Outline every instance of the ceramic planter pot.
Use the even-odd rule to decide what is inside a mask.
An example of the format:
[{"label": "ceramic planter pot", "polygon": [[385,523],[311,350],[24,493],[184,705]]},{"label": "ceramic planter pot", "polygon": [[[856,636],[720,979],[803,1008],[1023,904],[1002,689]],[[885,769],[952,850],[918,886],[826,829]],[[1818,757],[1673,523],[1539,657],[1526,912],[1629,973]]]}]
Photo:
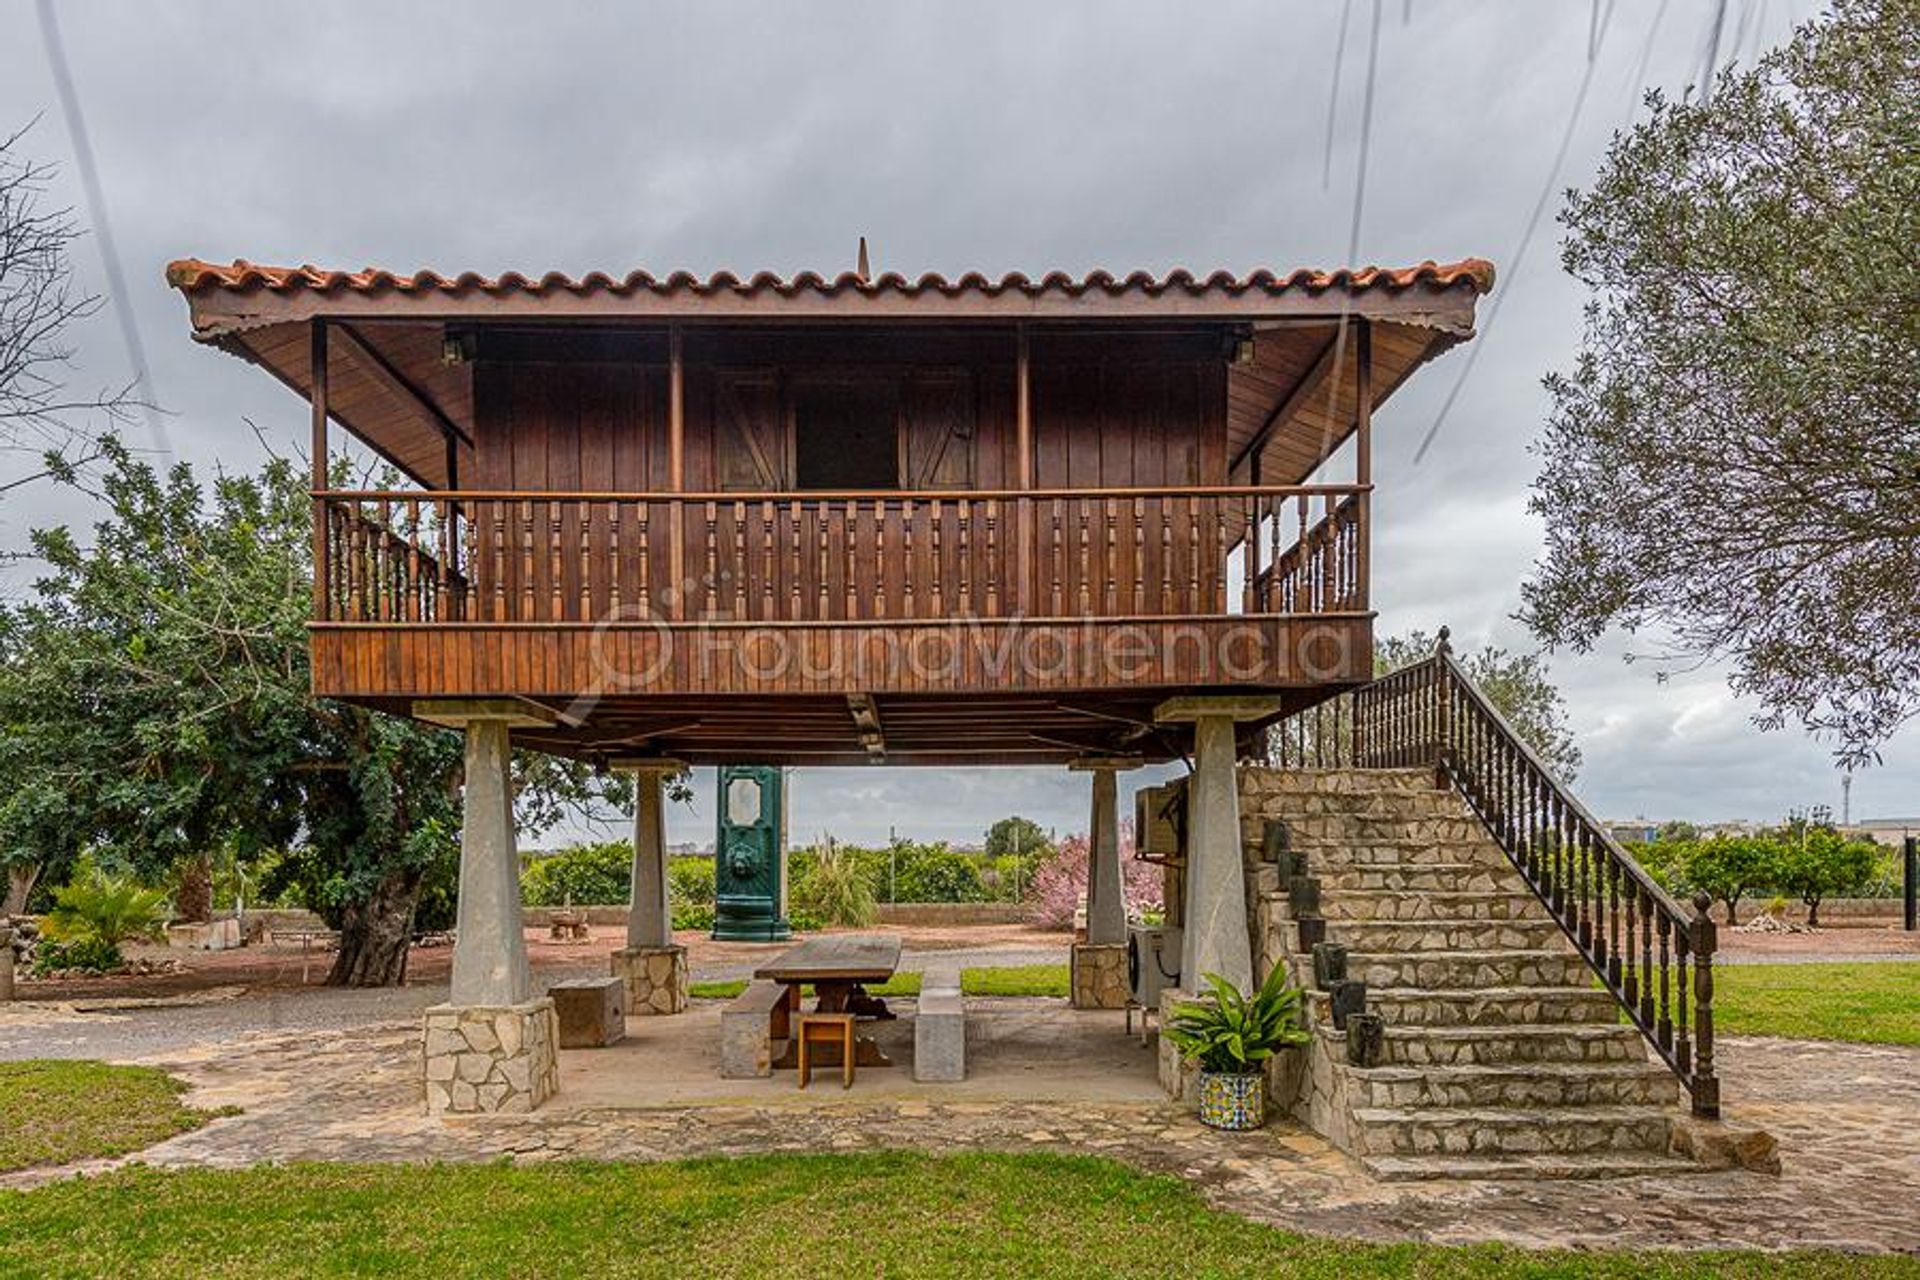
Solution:
[{"label": "ceramic planter pot", "polygon": [[1199,1118],[1207,1126],[1222,1130],[1243,1131],[1257,1129],[1265,1123],[1265,1082],[1263,1073],[1221,1073],[1202,1071],[1199,1077]]}]

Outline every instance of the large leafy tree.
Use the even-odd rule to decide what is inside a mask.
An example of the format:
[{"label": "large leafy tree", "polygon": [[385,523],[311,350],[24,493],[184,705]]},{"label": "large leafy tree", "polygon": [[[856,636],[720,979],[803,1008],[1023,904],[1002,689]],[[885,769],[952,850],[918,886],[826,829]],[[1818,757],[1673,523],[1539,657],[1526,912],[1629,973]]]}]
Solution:
[{"label": "large leafy tree", "polygon": [[1568,199],[1563,263],[1591,292],[1583,348],[1572,369],[1546,380],[1553,401],[1532,508],[1546,520],[1548,547],[1524,593],[1524,616],[1544,641],[1586,649],[1611,627],[1651,632],[1671,660],[1728,659],[1735,689],[1758,697],[1764,726],[1797,720],[1834,738],[1845,761],[1865,762],[1920,706],[1920,5],[1913,0],[1841,0],[1746,73],[1726,72],[1706,102],[1648,97],[1649,118],[1615,140],[1595,182]]},{"label": "large leafy tree", "polygon": [[[66,526],[36,532],[33,547],[47,567],[29,599],[0,612],[0,773],[15,785],[0,808],[0,841],[54,859],[99,846],[153,877],[218,845],[243,857],[270,849],[289,849],[279,872],[341,926],[342,944],[330,981],[350,986],[401,982],[416,911],[429,884],[447,880],[456,855],[463,753],[458,735],[311,696],[305,623],[310,599],[310,510],[300,469],[277,459],[256,476],[222,476],[204,487],[183,464],[163,475],[111,444],[102,484],[109,510],[85,542]],[[522,823],[541,830],[575,807],[623,795],[620,784],[541,755],[515,757]]]}]

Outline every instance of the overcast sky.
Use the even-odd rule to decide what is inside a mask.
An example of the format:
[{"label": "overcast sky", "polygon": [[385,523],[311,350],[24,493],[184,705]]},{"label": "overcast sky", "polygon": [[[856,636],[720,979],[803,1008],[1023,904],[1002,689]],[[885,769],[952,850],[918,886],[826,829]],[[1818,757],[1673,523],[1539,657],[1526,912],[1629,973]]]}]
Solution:
[{"label": "overcast sky", "polygon": [[[1478,361],[1423,463],[1413,451],[1469,359],[1466,346],[1419,373],[1376,420],[1375,589],[1382,633],[1452,624],[1458,643],[1531,647],[1511,615],[1541,534],[1524,509],[1545,402],[1541,374],[1569,363],[1579,337],[1580,290],[1558,270],[1557,192],[1585,181],[1649,83],[1677,92],[1699,77],[1717,0],[1608,0],[1582,109],[1596,14],[1581,0],[1383,0],[1364,184],[1361,148],[1374,3],[1354,0],[1344,59],[1337,61],[1341,4],[948,3],[623,5],[152,3],[61,4],[58,17],[157,398],[169,410],[162,445],[192,462],[249,468],[262,456],[245,420],[283,447],[305,438],[305,405],[256,369],[190,342],[183,303],[163,285],[162,265],[176,256],[448,271],[848,269],[865,233],[878,269],[960,271],[1291,267],[1487,256],[1500,266],[1498,291],[1482,305]],[[1606,816],[1775,819],[1791,806],[1841,802],[1828,748],[1794,729],[1763,735],[1714,669],[1657,679],[1620,644],[1552,660],[1587,759],[1579,790]],[[993,818],[1017,810],[1064,831],[1084,828],[1086,779],[1060,770],[874,770],[802,770],[793,784],[792,835],[977,839]],[[24,150],[64,166],[54,197],[87,214],[33,3],[0,0],[0,129],[43,115]],[[1920,735],[1911,733],[1853,787],[1855,817],[1920,814]],[[1730,0],[1719,51],[1744,62],[1815,10],[1807,0]],[[76,381],[87,387],[123,380],[132,365],[111,314],[82,328]],[[18,545],[32,524],[76,517],[71,498],[42,490],[0,505],[0,544]],[[705,779],[696,811],[674,813],[673,839],[708,839],[715,807]],[[105,293],[100,246],[86,242],[76,263],[85,285]],[[1543,191],[1554,193],[1523,260],[1515,257]],[[1553,163],[1571,118],[1571,144],[1556,180]],[[1323,170],[1337,69],[1330,173]]]}]

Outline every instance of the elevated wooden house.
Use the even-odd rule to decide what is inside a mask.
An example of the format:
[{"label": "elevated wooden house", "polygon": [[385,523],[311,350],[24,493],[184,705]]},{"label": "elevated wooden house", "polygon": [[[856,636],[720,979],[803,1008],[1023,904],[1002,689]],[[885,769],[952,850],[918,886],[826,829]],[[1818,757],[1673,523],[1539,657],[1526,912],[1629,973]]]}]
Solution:
[{"label": "elevated wooden house", "polygon": [[[1371,531],[1373,415],[1415,369],[1472,335],[1475,304],[1493,283],[1487,262],[1282,274],[901,277],[404,275],[180,261],[168,268],[200,339],[259,365],[312,404],[314,691],[465,729],[467,797],[452,1005],[429,1015],[428,1099],[442,1109],[536,1106],[552,1083],[551,1008],[531,992],[521,933],[507,764],[510,742],[641,772],[629,946],[613,960],[634,1012],[673,1012],[685,1003],[685,958],[668,929],[659,777],[688,763],[1069,764],[1092,772],[1089,949],[1125,945],[1114,773],[1140,763],[1188,756],[1182,971],[1248,982],[1253,964],[1234,762],[1262,727],[1372,679]],[[529,1059],[469,1088],[444,1074],[471,1020]],[[386,460],[401,479],[379,490],[335,487],[331,422]]]},{"label": "elevated wooden house", "polygon": [[[423,699],[521,699],[547,722],[520,735],[529,745],[585,757],[651,754],[698,762],[1060,763],[1092,753],[1167,759],[1187,748],[1154,724],[1153,707],[1181,693],[1263,692],[1288,711],[1371,676],[1369,524],[1371,416],[1416,368],[1467,338],[1492,267],[1475,261],[1398,270],[1150,276],[941,277],[439,276],[178,262],[168,275],[189,301],[195,337],[257,364],[312,402],[315,506],[314,691],[405,712]],[[331,420],[390,463],[403,483],[370,492],[337,489],[322,470]],[[1351,439],[1352,467],[1330,481],[1322,465]]]}]

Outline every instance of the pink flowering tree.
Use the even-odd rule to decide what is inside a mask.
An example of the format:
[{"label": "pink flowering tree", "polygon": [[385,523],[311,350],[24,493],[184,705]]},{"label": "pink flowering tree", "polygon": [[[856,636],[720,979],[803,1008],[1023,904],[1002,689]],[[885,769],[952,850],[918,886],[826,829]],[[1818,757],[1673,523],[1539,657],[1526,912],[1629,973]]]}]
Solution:
[{"label": "pink flowering tree", "polygon": [[[1050,857],[1039,864],[1034,873],[1029,899],[1034,909],[1033,919],[1038,925],[1055,928],[1072,928],[1076,914],[1085,903],[1088,877],[1088,836],[1078,833],[1063,840]],[[1120,848],[1123,884],[1130,921],[1140,919],[1145,912],[1163,909],[1163,878],[1161,865],[1135,859],[1132,823],[1123,821],[1120,830]]]}]

